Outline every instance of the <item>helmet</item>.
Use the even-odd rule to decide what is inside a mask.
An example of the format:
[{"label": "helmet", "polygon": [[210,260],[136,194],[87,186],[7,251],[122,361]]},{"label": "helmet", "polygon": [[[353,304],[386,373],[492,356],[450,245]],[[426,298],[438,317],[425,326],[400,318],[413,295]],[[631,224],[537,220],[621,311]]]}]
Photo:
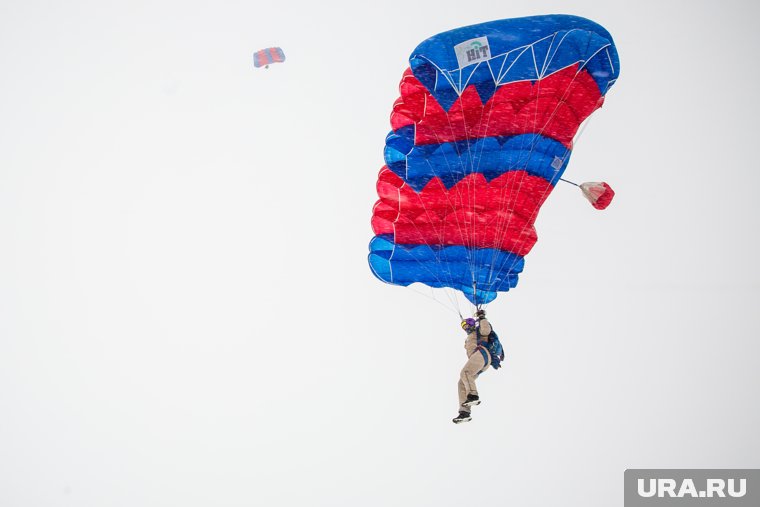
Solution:
[{"label": "helmet", "polygon": [[461,325],[463,329],[464,330],[468,333],[470,333],[476,329],[476,320],[472,318],[469,318],[462,320]]}]

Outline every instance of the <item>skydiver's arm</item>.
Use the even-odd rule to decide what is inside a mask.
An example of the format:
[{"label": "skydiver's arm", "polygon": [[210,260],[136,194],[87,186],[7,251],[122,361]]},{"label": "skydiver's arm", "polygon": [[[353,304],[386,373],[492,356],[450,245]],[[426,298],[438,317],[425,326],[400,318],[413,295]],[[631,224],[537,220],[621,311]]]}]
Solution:
[{"label": "skydiver's arm", "polygon": [[480,332],[481,336],[486,337],[491,333],[492,329],[492,328],[489,322],[486,318],[482,318],[480,321]]}]

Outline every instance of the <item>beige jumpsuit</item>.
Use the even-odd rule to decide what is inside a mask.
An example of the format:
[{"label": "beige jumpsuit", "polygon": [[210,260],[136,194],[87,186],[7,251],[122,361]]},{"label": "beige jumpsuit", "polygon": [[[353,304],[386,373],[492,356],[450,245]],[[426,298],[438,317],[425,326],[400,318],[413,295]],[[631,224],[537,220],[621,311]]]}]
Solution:
[{"label": "beige jumpsuit", "polygon": [[[475,381],[479,374],[486,370],[490,365],[490,356],[486,351],[484,355],[477,347],[478,335],[478,330],[468,334],[464,345],[468,358],[466,363],[460,373],[460,379],[458,383],[459,411],[463,412],[470,413],[470,407],[461,405],[466,401],[468,394],[478,394]],[[480,336],[486,337],[491,333],[492,327],[486,318],[480,320]]]}]

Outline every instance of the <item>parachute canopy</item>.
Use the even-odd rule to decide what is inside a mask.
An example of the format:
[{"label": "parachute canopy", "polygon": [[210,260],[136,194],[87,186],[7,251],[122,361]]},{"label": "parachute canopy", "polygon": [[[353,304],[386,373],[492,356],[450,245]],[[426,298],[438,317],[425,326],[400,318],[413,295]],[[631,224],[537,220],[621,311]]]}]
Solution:
[{"label": "parachute canopy", "polygon": [[[579,125],[602,104],[606,93],[618,77],[619,61],[611,36],[603,27],[587,19],[566,15],[549,15],[494,21],[451,30],[426,39],[413,52],[399,85],[400,97],[394,102],[390,120],[392,129],[385,141],[384,164],[376,181],[379,199],[373,208],[372,225],[375,236],[370,243],[369,266],[376,277],[385,282],[404,286],[419,282],[435,288],[447,287],[461,292],[475,305],[487,303],[516,285],[526,257],[538,239],[534,226],[538,211],[566,169]],[[604,201],[601,193],[595,203]]]},{"label": "parachute canopy", "polygon": [[253,56],[253,61],[256,68],[264,66],[266,69],[270,63],[285,62],[285,56],[283,50],[278,47],[272,47],[257,51]]},{"label": "parachute canopy", "polygon": [[595,209],[603,210],[607,208],[611,202],[615,194],[612,188],[605,182],[586,182],[579,185],[580,188],[583,194]]}]

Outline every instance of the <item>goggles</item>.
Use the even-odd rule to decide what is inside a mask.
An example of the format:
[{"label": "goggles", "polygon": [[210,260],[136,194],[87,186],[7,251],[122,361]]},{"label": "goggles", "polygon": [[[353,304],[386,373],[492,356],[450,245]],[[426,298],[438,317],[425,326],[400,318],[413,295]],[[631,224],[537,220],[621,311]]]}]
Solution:
[{"label": "goggles", "polygon": [[471,318],[467,318],[467,319],[461,321],[461,326],[463,330],[471,329],[476,327],[476,322],[475,320]]}]

